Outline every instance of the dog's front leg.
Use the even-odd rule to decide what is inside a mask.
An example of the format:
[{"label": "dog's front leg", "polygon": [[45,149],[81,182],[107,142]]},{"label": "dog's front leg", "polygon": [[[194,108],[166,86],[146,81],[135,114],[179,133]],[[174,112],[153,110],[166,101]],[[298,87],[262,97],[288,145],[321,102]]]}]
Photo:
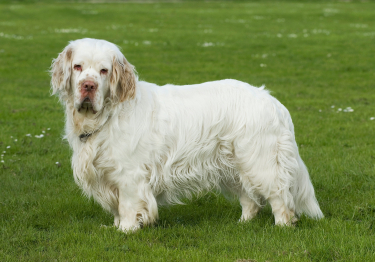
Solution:
[{"label": "dog's front leg", "polygon": [[119,216],[117,219],[118,221],[118,225],[119,229],[125,232],[130,232],[135,231],[140,228],[140,224],[137,218],[137,208],[139,201],[136,190],[135,190],[129,186],[124,186],[119,189],[119,204],[118,208]]},{"label": "dog's front leg", "polygon": [[152,193],[151,189],[148,183],[141,183],[137,185],[132,183],[130,184],[126,184],[119,188],[119,203],[118,210],[119,216],[117,217],[119,229],[125,232],[132,232],[137,230],[141,228],[141,226],[148,224],[152,224],[158,217],[158,213],[156,200]]}]

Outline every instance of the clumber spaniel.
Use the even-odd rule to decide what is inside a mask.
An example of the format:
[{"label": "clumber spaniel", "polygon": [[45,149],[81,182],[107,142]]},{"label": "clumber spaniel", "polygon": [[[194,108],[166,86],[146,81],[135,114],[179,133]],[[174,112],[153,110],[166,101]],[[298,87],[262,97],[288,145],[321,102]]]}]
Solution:
[{"label": "clumber spaniel", "polygon": [[222,190],[238,197],[242,208],[241,221],[252,220],[265,200],[270,203],[277,225],[291,225],[302,212],[316,220],[323,217],[314,193],[307,169],[299,155],[294,135],[294,127],[288,110],[262,87],[257,88],[245,83],[231,79],[184,86],[167,85],[162,86],[138,80],[135,69],[126,59],[116,45],[106,41],[87,38],[70,42],[52,63],[51,70],[52,93],[57,95],[65,108],[66,122],[65,135],[73,151],[72,166],[75,181],[87,196],[93,198],[114,215],[114,224],[125,232],[139,229],[142,225],[151,224],[158,218],[158,203],[181,203],[181,198],[197,195],[212,190]]}]

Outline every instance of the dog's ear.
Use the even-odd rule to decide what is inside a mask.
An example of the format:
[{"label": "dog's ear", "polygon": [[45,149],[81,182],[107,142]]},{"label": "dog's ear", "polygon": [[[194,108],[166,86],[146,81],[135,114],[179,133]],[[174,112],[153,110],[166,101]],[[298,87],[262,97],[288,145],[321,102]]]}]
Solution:
[{"label": "dog's ear", "polygon": [[50,71],[51,79],[51,87],[53,95],[58,94],[62,98],[66,94],[67,94],[70,88],[70,81],[72,70],[71,65],[73,53],[73,49],[69,44],[58,56],[57,58],[53,60]]},{"label": "dog's ear", "polygon": [[114,57],[113,62],[112,71],[110,79],[110,97],[113,103],[117,103],[122,102],[128,99],[132,99],[135,97],[136,89],[136,85],[137,79],[135,70],[134,66],[129,63],[124,56],[120,57]]}]

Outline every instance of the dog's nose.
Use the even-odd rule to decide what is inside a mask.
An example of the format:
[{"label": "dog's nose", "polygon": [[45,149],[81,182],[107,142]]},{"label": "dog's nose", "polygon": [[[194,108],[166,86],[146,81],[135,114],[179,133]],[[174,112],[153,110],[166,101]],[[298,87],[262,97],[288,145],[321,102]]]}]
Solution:
[{"label": "dog's nose", "polygon": [[95,91],[97,87],[97,85],[92,81],[84,81],[86,82],[82,83],[82,88],[86,91],[90,92],[91,91]]}]

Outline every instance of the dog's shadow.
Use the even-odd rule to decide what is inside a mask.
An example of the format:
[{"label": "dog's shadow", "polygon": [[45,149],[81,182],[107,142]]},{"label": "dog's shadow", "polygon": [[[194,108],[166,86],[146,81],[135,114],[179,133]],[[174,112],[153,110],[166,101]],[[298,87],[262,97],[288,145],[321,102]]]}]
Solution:
[{"label": "dog's shadow", "polygon": [[[185,227],[192,227],[207,224],[237,223],[241,215],[241,207],[237,199],[227,199],[220,195],[214,193],[210,193],[202,197],[195,197],[191,200],[182,200],[186,204],[182,205],[160,206],[159,209],[159,219],[155,225],[157,228],[166,228],[182,226]],[[272,212],[270,208],[266,206],[263,210],[261,210],[255,219],[259,218],[268,217],[272,218]]]}]

